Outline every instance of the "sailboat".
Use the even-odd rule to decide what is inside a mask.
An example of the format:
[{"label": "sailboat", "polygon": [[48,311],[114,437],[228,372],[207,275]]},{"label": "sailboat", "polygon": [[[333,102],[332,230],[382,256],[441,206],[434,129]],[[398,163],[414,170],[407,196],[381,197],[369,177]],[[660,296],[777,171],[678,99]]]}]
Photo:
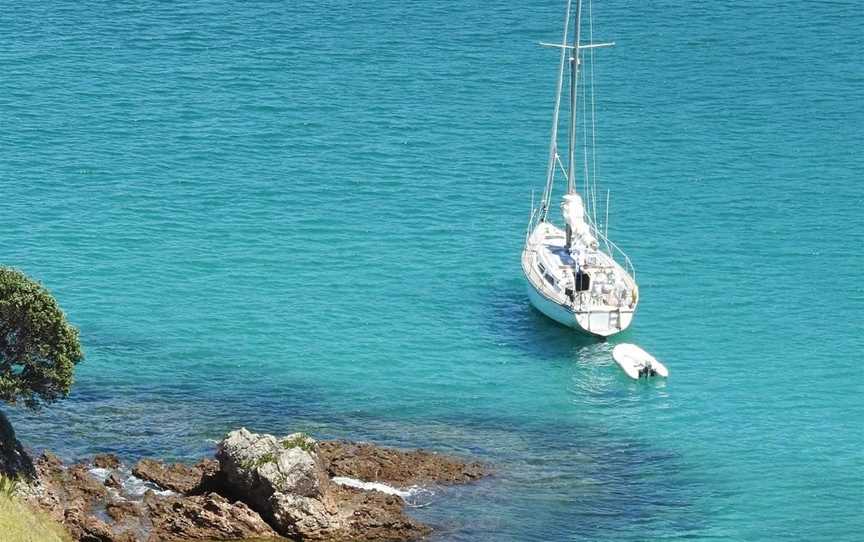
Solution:
[{"label": "sailboat", "polygon": [[[608,238],[608,191],[606,195],[606,216],[602,226],[597,219],[594,74],[595,50],[615,43],[594,43],[591,0],[587,2],[587,13],[583,13],[583,0],[577,0],[574,14],[573,0],[568,0],[561,43],[540,45],[561,49],[545,186],[539,206],[532,205],[521,262],[530,301],[541,312],[553,320],[586,334],[605,338],[627,329],[633,320],[639,298],[634,268],[628,256]],[[559,153],[559,120],[564,84],[568,85],[568,137],[566,167]],[[560,176],[566,183],[566,189],[561,197],[562,227],[555,225],[549,215],[555,185]],[[572,20],[576,21],[571,33],[569,26]]]}]

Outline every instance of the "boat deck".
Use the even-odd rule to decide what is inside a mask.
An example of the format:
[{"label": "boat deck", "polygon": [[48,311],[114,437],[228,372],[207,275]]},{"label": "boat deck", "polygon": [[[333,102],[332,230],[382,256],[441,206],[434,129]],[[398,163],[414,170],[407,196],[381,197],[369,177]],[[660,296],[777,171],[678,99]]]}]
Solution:
[{"label": "boat deck", "polygon": [[[527,277],[541,293],[556,303],[567,306],[577,312],[632,310],[635,306],[636,286],[632,279],[611,256],[599,250],[586,248],[579,252],[577,259],[566,249],[565,233],[550,223],[541,223],[532,233],[523,253],[523,266]],[[580,290],[576,273],[588,275],[588,289]]]}]

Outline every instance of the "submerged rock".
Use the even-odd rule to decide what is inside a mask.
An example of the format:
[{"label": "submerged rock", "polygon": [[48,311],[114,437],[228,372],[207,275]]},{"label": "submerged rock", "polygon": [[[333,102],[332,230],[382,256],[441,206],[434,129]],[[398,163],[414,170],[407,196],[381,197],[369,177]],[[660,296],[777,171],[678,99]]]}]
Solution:
[{"label": "submerged rock", "polygon": [[356,443],[344,441],[319,442],[319,453],[331,477],[341,476],[402,486],[433,483],[438,484],[466,483],[480,478],[486,475],[487,471],[480,463],[463,461],[458,459],[423,450],[406,451],[377,446],[369,443]]},{"label": "submerged rock", "polygon": [[93,459],[93,463],[94,467],[98,468],[109,469],[116,469],[120,467],[121,463],[119,459],[116,455],[108,453],[110,454],[97,454]]},{"label": "submerged rock", "polygon": [[105,479],[103,483],[106,487],[110,487],[113,488],[118,489],[122,487],[122,480],[118,474],[114,472],[110,472]]},{"label": "submerged rock", "polygon": [[127,532],[116,532],[105,522],[101,520],[81,509],[73,507],[65,510],[63,523],[73,538],[82,542],[136,542],[134,534]]},{"label": "submerged rock", "polygon": [[141,503],[127,500],[113,500],[106,505],[106,513],[110,518],[116,522],[134,522],[144,516],[145,511]]}]

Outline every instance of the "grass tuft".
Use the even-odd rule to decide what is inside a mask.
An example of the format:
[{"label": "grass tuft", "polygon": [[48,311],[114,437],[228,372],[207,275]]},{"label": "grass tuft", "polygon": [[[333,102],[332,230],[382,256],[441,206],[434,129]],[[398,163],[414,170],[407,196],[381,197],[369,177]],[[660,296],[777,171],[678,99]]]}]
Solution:
[{"label": "grass tuft", "polygon": [[20,481],[16,478],[11,478],[4,475],[0,474],[0,497],[11,498],[15,497],[20,487]]},{"label": "grass tuft", "polygon": [[298,448],[308,452],[314,451],[315,441],[305,433],[297,433],[282,440],[281,443],[284,449]]}]

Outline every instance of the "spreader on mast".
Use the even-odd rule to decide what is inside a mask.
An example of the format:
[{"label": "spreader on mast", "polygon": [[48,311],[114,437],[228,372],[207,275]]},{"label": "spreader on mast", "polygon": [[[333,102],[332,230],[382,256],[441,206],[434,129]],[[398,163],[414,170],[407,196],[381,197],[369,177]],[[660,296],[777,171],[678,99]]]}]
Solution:
[{"label": "spreader on mast", "polygon": [[[537,222],[546,222],[556,174],[556,165],[562,169],[566,177],[568,186],[567,193],[575,193],[575,156],[577,120],[578,81],[581,50],[614,46],[614,42],[581,44],[582,0],[578,0],[572,45],[568,43],[570,36],[569,28],[572,10],[572,0],[568,0],[566,4],[564,26],[561,43],[538,42],[543,47],[557,48],[561,49],[553,110],[552,125],[546,174],[546,180]],[[565,170],[558,151],[558,134],[561,102],[564,80],[565,64],[570,59],[569,90],[568,164]]]}]

